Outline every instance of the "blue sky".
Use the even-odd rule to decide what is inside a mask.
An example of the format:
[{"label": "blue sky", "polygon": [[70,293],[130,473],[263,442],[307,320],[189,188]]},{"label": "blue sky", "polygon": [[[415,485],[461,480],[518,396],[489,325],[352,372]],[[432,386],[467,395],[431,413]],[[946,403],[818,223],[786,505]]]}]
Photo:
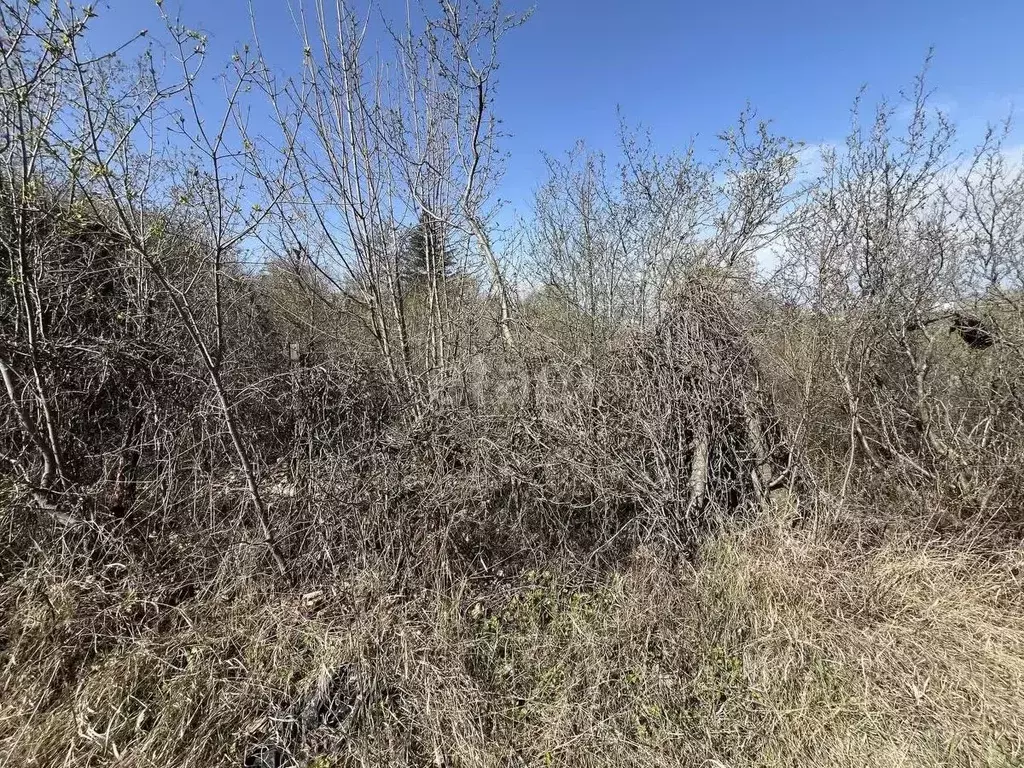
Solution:
[{"label": "blue sky", "polygon": [[[562,152],[580,138],[599,149],[613,149],[619,105],[630,120],[648,126],[660,148],[682,148],[693,135],[703,144],[729,125],[748,101],[781,132],[809,143],[839,140],[845,132],[852,98],[863,84],[872,96],[897,93],[919,69],[930,46],[936,49],[930,77],[938,102],[951,112],[967,140],[973,140],[989,121],[1004,118],[1012,103],[1024,109],[1024,0],[863,0],[859,2],[784,0],[772,3],[750,0],[687,2],[668,0],[537,0],[532,20],[507,39],[502,63],[498,109],[509,137],[503,145],[510,155],[502,195],[523,206],[544,174],[541,151]],[[210,33],[212,58],[227,59],[233,47],[249,40],[248,0],[165,0],[167,8],[180,8],[183,20]],[[265,46],[276,59],[295,60],[301,52],[290,21],[286,0],[253,0]],[[158,26],[153,0],[111,0],[100,4],[99,33],[111,37]],[[386,11],[404,8],[404,0],[379,0]]]}]

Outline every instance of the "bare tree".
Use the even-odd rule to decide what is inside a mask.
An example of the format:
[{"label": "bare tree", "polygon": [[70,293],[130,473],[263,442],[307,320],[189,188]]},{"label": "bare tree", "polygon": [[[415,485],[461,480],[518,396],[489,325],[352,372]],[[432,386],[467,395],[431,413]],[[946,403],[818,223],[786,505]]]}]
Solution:
[{"label": "bare tree", "polygon": [[[308,252],[317,269],[337,290],[356,297],[365,310],[374,337],[395,384],[415,402],[437,389],[434,382],[451,378],[446,371],[468,349],[464,330],[468,307],[476,301],[471,280],[448,281],[444,270],[429,269],[424,343],[419,354],[404,297],[402,259],[407,233],[420,222],[430,221],[459,263],[458,275],[472,274],[471,253],[475,250],[483,256],[498,297],[502,335],[512,345],[512,294],[500,267],[488,228],[486,205],[497,176],[497,125],[491,113],[499,42],[522,18],[504,15],[499,4],[444,3],[436,16],[426,12],[398,27],[385,20],[390,46],[374,60],[363,45],[370,18],[362,19],[344,2],[302,8],[303,80],[280,83],[266,67],[262,84],[288,141],[295,143],[298,162],[292,167],[295,194],[283,197],[279,206],[283,218],[315,230],[320,252]],[[428,260],[447,258],[451,254],[428,253]]]},{"label": "bare tree", "polygon": [[[94,216],[105,222],[137,255],[168,298],[199,358],[215,395],[239,468],[245,480],[263,540],[282,574],[287,571],[258,482],[257,471],[238,416],[236,400],[226,375],[230,352],[224,316],[227,265],[258,226],[272,203],[254,203],[247,188],[255,148],[242,136],[240,99],[255,77],[256,64],[245,51],[235,56],[231,73],[224,78],[226,99],[220,116],[200,109],[196,81],[204,60],[205,36],[163,15],[180,70],[177,77],[167,80],[157,71],[152,50],[146,51],[130,79],[120,79],[70,36],[66,61],[78,87],[75,102],[80,109],[73,132],[61,139],[68,156],[82,160],[70,168],[72,185],[88,204]],[[192,264],[175,264],[175,254],[164,249],[175,240],[166,236],[169,225],[188,228],[198,259]],[[161,174],[160,158],[174,139],[181,148],[179,162],[167,175]],[[212,294],[210,307],[195,305],[193,287],[209,279]],[[170,208],[163,200],[168,191],[175,197]]]}]

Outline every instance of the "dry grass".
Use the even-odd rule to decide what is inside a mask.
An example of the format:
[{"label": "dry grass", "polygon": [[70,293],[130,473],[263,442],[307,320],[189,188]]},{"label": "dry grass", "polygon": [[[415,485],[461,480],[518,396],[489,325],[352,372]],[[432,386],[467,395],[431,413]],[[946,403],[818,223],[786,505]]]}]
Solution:
[{"label": "dry grass", "polygon": [[[1024,599],[1020,584],[1021,552],[974,554],[967,546],[894,539],[865,551],[838,534],[794,526],[779,512],[722,532],[704,546],[696,565],[670,569],[642,550],[613,574],[589,575],[566,566],[528,571],[500,583],[467,581],[412,593],[397,593],[388,574],[366,569],[316,595],[278,594],[224,575],[192,594],[172,591],[128,567],[74,575],[43,565],[23,573],[2,588],[4,630],[0,672],[0,762],[12,766],[237,766],[253,743],[276,744],[304,765],[598,766],[702,765],[1019,766],[1024,748]],[[300,703],[334,684],[338,721],[301,726]]]}]

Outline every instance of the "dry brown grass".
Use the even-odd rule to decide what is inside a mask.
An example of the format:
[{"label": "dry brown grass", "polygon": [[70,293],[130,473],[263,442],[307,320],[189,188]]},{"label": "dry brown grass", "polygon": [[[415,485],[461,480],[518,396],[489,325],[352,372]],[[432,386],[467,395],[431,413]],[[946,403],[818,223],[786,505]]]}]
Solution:
[{"label": "dry brown grass", "polygon": [[[303,765],[599,766],[684,765],[1011,766],[1024,757],[1024,618],[1020,551],[978,554],[965,545],[892,538],[879,546],[861,550],[850,537],[802,526],[775,512],[722,532],[704,546],[696,566],[671,569],[640,550],[615,573],[588,575],[565,564],[483,584],[465,580],[440,588],[397,594],[387,573],[366,569],[314,596],[273,593],[241,578],[219,578],[191,595],[175,595],[128,568],[73,575],[41,565],[3,586],[4,631],[0,678],[0,762],[13,766],[237,766],[252,743],[277,743]],[[296,703],[341,671],[344,705],[337,724],[299,729]]]}]

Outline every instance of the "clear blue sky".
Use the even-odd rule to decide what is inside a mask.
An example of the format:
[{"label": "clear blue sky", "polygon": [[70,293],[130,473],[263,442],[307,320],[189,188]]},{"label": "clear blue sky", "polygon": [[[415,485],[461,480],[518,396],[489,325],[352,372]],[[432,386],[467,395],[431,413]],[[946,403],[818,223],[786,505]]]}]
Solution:
[{"label": "clear blue sky", "polygon": [[[505,41],[498,108],[510,137],[504,144],[510,155],[503,195],[523,204],[544,171],[540,151],[561,152],[582,138],[598,149],[612,149],[619,105],[630,120],[644,123],[662,148],[684,147],[692,135],[706,141],[731,123],[748,100],[783,133],[810,143],[840,139],[847,126],[849,105],[861,85],[868,85],[870,95],[893,94],[912,80],[931,45],[936,49],[930,80],[941,102],[972,140],[988,121],[1003,118],[1012,103],[1024,110],[1024,0],[879,0],[837,1],[782,0],[773,3],[754,0],[683,2],[672,0],[536,0],[534,17]],[[249,39],[248,0],[165,0],[167,8],[180,7],[183,20],[211,34],[211,57],[228,57],[231,48]],[[265,45],[273,55],[294,60],[301,54],[284,0],[253,0]],[[152,0],[106,0],[100,4],[102,34],[120,34],[157,26]],[[385,9],[404,9],[404,0],[380,0]]]}]

